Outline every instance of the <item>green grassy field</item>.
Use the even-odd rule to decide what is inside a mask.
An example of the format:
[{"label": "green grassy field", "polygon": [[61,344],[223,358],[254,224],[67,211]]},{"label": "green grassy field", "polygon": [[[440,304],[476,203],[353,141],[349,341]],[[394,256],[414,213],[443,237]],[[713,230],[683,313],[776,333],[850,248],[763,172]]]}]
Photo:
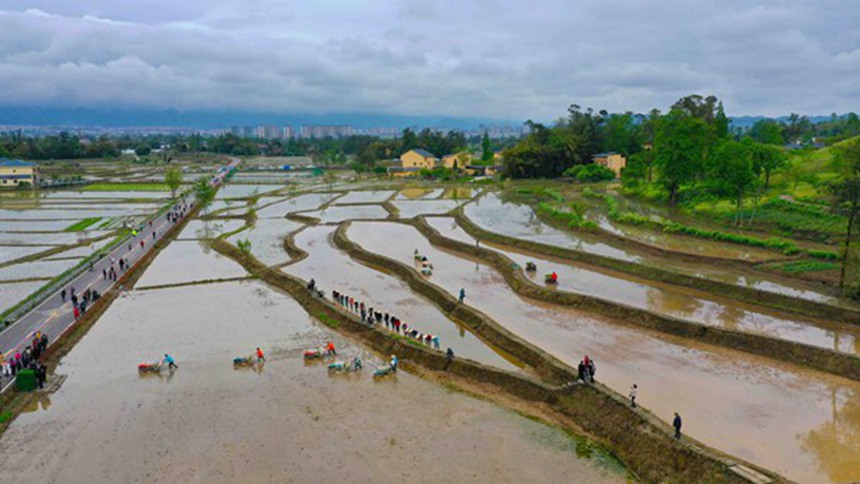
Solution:
[{"label": "green grassy field", "polygon": [[130,192],[141,191],[169,191],[169,187],[165,184],[161,183],[96,183],[85,186],[82,190],[85,191],[97,192],[118,191],[126,191]]},{"label": "green grassy field", "polygon": [[75,232],[84,230],[98,222],[103,218],[99,217],[89,217],[81,220],[69,226],[64,229],[65,232]]}]

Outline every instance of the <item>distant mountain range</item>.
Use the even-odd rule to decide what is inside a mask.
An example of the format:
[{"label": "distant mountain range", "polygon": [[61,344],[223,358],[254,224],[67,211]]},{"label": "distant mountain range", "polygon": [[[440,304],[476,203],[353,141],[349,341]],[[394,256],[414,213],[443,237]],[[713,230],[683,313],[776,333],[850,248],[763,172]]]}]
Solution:
[{"label": "distant mountain range", "polygon": [[187,127],[201,129],[220,129],[232,126],[285,125],[295,126],[306,125],[349,125],[355,128],[387,127],[391,128],[422,127],[442,127],[454,129],[473,129],[480,125],[493,126],[518,126],[523,122],[474,117],[414,116],[356,113],[311,114],[293,113],[285,114],[233,111],[197,111],[153,110],[128,108],[106,109],[0,106],[0,125],[66,126],[131,127]]},{"label": "distant mountain range", "polygon": [[[766,116],[741,116],[737,117],[730,117],[731,124],[736,127],[745,128],[751,127],[756,122],[762,119],[773,119],[779,122],[783,122],[787,123],[789,120],[789,116],[781,116],[773,118],[770,118]],[[832,116],[807,116],[808,119],[814,124],[830,120]],[[838,115],[838,117],[842,117],[846,115]]]},{"label": "distant mountain range", "polygon": [[[269,113],[234,111],[194,111],[158,110],[131,108],[73,108],[0,106],[0,125],[65,126],[117,128],[124,127],[184,127],[200,129],[226,129],[232,126],[285,125],[295,126],[308,125],[349,125],[355,128],[385,127],[390,128],[423,127],[440,127],[465,130],[477,128],[481,125],[490,126],[520,126],[524,121],[470,117],[414,116],[360,113],[307,114],[303,113]],[[766,116],[737,116],[729,118],[733,126],[747,128]],[[828,120],[831,116],[807,116],[814,123]],[[772,118],[778,121],[788,121],[788,116]]]}]

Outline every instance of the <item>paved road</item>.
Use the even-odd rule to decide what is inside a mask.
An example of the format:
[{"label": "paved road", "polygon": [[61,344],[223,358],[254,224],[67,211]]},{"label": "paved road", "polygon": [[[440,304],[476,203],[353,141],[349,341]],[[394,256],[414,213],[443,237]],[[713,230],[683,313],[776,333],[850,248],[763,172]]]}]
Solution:
[{"label": "paved road", "polygon": [[[4,359],[24,349],[31,341],[37,331],[41,331],[49,336],[49,344],[53,344],[74,322],[73,306],[70,300],[70,289],[74,287],[79,299],[86,289],[92,289],[104,295],[115,283],[103,277],[102,269],[108,271],[113,264],[118,277],[122,274],[119,268],[119,258],[125,259],[126,267],[132,266],[153,248],[156,241],[160,240],[173,225],[167,218],[166,212],[145,225],[131,241],[116,248],[93,265],[92,270],[84,272],[67,286],[65,302],[59,292],[52,295],[46,299],[37,307],[0,333],[0,350]],[[0,375],[0,391],[5,390],[12,381]],[[212,180],[213,185],[221,185],[226,172],[215,176]],[[193,205],[189,196],[185,211],[186,217]],[[239,160],[234,158],[228,166],[233,167],[238,166]],[[178,206],[184,205],[180,199]]]}]

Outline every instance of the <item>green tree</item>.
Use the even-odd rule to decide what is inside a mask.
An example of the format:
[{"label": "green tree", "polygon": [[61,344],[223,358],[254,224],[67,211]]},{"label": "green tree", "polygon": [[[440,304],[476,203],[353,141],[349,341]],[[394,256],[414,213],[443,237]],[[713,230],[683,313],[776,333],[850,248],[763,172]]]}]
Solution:
[{"label": "green tree", "polygon": [[482,150],[481,161],[485,163],[493,161],[493,151],[492,151],[490,139],[487,132],[485,131],[482,138]]},{"label": "green tree", "polygon": [[762,119],[757,121],[750,127],[749,136],[755,141],[759,143],[781,146],[785,144],[785,141],[782,134],[782,127],[775,121],[771,119]]},{"label": "green tree", "polygon": [[149,146],[144,144],[139,144],[135,149],[135,154],[139,156],[145,156],[151,153],[151,149]]},{"label": "green tree", "polygon": [[745,143],[750,153],[753,165],[753,170],[756,175],[764,174],[764,189],[768,188],[772,172],[782,168],[786,165],[787,159],[783,150],[776,146],[754,142],[749,138],[745,138]]},{"label": "green tree", "polygon": [[170,189],[172,198],[175,198],[177,189],[181,186],[183,179],[183,175],[182,170],[178,167],[172,167],[165,171],[165,183]]},{"label": "green tree", "polygon": [[852,296],[857,297],[860,293],[858,289],[858,271],[854,269],[848,289],[846,286],[849,263],[856,263],[857,256],[855,244],[856,220],[860,207],[860,139],[852,142],[834,147],[834,154],[836,161],[836,166],[840,168],[843,178],[831,184],[830,188],[835,197],[837,210],[846,216],[847,220],[846,234],[843,246],[840,276],[840,288],[851,290]]},{"label": "green tree", "polygon": [[210,182],[209,178],[205,176],[201,176],[195,181],[194,188],[194,194],[197,205],[205,210],[214,198],[216,191],[215,187]]},{"label": "green tree", "polygon": [[642,142],[640,138],[640,132],[637,127],[633,113],[629,112],[622,114],[612,114],[605,119],[605,124],[603,127],[604,150],[618,152],[628,157],[642,149]]},{"label": "green tree", "polygon": [[723,104],[721,100],[718,104],[716,113],[714,119],[714,127],[716,136],[720,139],[724,139],[728,137],[729,133],[729,120],[724,111]]},{"label": "green tree", "polygon": [[753,186],[756,180],[756,175],[754,171],[749,147],[744,143],[731,140],[725,140],[717,146],[708,164],[708,175],[711,182],[722,188],[722,191],[735,197],[737,222],[740,216],[744,197]]},{"label": "green tree", "polygon": [[692,182],[702,172],[708,148],[710,132],[706,123],[702,119],[686,113],[680,110],[674,109],[661,120],[655,134],[654,146],[655,154],[654,164],[660,172],[660,180],[669,193],[668,204],[673,205],[677,203],[677,193],[682,184]]}]

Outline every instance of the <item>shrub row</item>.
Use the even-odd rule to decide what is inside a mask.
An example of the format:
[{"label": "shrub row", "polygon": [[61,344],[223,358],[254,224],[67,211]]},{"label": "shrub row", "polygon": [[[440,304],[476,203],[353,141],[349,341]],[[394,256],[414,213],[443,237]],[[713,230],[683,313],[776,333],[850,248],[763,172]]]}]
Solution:
[{"label": "shrub row", "polygon": [[537,212],[557,221],[561,222],[572,228],[583,229],[593,229],[597,228],[597,224],[595,222],[586,220],[580,215],[574,212],[561,211],[549,204],[541,201],[537,206]]}]

